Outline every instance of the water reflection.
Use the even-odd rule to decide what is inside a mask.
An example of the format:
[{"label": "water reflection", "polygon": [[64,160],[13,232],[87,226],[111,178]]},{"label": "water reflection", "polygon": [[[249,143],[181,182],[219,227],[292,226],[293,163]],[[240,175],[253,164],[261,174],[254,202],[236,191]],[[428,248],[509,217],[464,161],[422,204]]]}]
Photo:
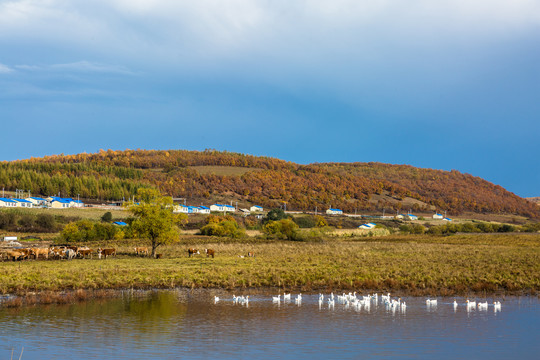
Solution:
[{"label": "water reflection", "polygon": [[9,358],[13,347],[16,354],[24,346],[23,359],[100,358],[126,359],[223,358],[227,359],[250,358],[366,358],[506,358],[534,355],[540,350],[537,337],[540,320],[539,301],[535,298],[511,298],[504,301],[500,309],[496,309],[491,298],[486,309],[467,305],[466,299],[455,299],[438,298],[436,303],[427,304],[425,299],[418,298],[375,300],[371,298],[344,296],[294,294],[286,301],[274,301],[272,296],[261,295],[237,296],[221,293],[217,302],[214,294],[206,292],[174,291],[158,291],[147,293],[126,293],[117,299],[93,301],[72,305],[54,305],[12,309],[0,308],[0,358]]}]

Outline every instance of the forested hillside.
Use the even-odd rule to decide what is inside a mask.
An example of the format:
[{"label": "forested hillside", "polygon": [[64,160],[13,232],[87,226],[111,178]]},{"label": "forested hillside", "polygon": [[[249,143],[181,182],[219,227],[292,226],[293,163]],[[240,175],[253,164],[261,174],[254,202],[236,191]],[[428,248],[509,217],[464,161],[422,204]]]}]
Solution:
[{"label": "forested hillside", "polygon": [[138,187],[154,187],[171,196],[185,198],[193,204],[221,201],[237,201],[241,204],[255,203],[269,208],[287,203],[287,209],[302,210],[325,209],[330,206],[340,208],[347,212],[399,209],[426,210],[435,208],[440,211],[446,210],[454,214],[466,211],[485,213],[509,213],[538,218],[540,214],[538,206],[478,177],[458,172],[416,168],[411,166],[370,163],[336,163],[301,165],[273,158],[207,150],[202,152],[178,150],[161,151],[139,150],[114,151],[110,150],[92,154],[62,155],[0,163],[0,185],[8,190],[21,189],[30,190],[33,194],[73,196],[90,199],[117,200],[134,195]]}]

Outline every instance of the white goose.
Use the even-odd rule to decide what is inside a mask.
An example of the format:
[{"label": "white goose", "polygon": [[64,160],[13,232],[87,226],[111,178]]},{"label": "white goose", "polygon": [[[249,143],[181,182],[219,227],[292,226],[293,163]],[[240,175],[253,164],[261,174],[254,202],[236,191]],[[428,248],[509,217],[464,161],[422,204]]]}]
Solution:
[{"label": "white goose", "polygon": [[280,302],[280,295],[281,297],[280,293],[278,296],[273,296],[272,298],[273,302]]},{"label": "white goose", "polygon": [[215,305],[218,301],[219,303],[219,299],[220,300],[218,296],[214,296],[214,303]]}]

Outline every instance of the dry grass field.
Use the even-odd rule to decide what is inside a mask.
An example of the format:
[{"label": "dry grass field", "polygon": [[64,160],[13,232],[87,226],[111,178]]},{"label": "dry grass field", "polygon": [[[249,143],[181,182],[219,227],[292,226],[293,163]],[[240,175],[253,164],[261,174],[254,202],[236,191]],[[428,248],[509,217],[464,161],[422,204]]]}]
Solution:
[{"label": "dry grass field", "polygon": [[[46,260],[0,263],[0,293],[5,294],[83,289],[137,289],[182,287],[197,288],[220,288],[240,291],[247,288],[279,288],[306,292],[324,290],[342,291],[363,290],[387,291],[417,295],[436,295],[500,293],[504,294],[537,293],[540,289],[540,234],[517,235],[457,235],[446,237],[414,236],[400,236],[344,238],[313,243],[267,240],[260,238],[248,238],[243,240],[223,239],[200,236],[184,235],[180,243],[157,248],[163,259],[136,257],[133,246],[144,245],[143,241],[122,242],[115,245],[119,256],[105,260]],[[186,251],[189,246],[201,249],[212,248],[216,253],[215,259],[200,255],[189,258]],[[245,256],[248,252],[255,252],[255,258]],[[90,244],[94,248],[102,244]]]}]

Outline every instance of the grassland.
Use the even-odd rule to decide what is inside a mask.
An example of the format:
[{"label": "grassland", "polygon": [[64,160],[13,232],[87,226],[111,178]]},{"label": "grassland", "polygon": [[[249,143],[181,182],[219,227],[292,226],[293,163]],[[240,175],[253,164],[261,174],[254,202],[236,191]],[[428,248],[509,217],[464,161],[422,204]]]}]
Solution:
[{"label": "grassland", "polygon": [[[164,254],[161,260],[134,256],[132,246],[143,243],[117,243],[118,257],[105,260],[47,260],[0,263],[0,294],[17,294],[84,289],[136,289],[184,287],[193,288],[220,288],[240,291],[247,288],[278,288],[308,292],[322,290],[366,290],[387,291],[417,295],[436,295],[501,293],[505,294],[536,293],[540,290],[540,234],[517,235],[457,235],[446,237],[412,236],[394,236],[367,238],[335,239],[318,243],[271,241],[252,237],[246,240],[220,239],[198,236],[185,236],[180,244],[159,248],[158,252]],[[214,259],[200,255],[191,258],[187,257],[186,247],[213,248],[217,255]],[[256,253],[256,258],[240,257],[249,251]]]},{"label": "grassland", "polygon": [[44,214],[49,214],[55,216],[62,216],[68,218],[77,218],[95,220],[99,220],[107,212],[111,212],[114,220],[124,219],[130,216],[130,212],[123,210],[86,207],[84,208],[68,208],[64,209],[44,208],[24,208],[8,209],[11,211],[15,211],[22,214],[28,213],[33,215]]}]

